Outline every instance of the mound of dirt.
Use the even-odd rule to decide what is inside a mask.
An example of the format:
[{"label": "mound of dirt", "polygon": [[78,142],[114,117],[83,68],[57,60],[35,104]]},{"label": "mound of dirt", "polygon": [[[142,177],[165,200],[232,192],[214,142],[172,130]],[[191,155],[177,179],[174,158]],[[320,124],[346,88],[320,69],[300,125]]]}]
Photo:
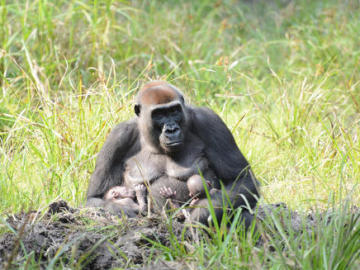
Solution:
[{"label": "mound of dirt", "polygon": [[[186,264],[178,262],[170,262],[151,259],[157,257],[162,250],[171,249],[175,240],[191,252],[194,248],[193,244],[200,235],[206,238],[207,234],[198,234],[184,224],[183,220],[176,218],[169,219],[160,216],[135,218],[119,218],[102,209],[89,208],[81,209],[72,208],[64,201],[59,201],[49,205],[48,211],[44,214],[34,211],[9,216],[6,221],[5,227],[8,231],[0,235],[0,269],[27,265],[31,262],[41,268],[54,266],[83,269],[110,269],[118,267],[128,269],[190,269]],[[257,225],[266,224],[271,226],[273,216],[277,216],[279,221],[284,224],[284,229],[300,232],[305,231],[311,232],[321,220],[330,221],[332,217],[331,211],[318,214],[311,213],[306,215],[288,209],[284,203],[261,205],[257,210]],[[359,208],[355,207],[351,212],[359,213]],[[261,237],[257,244],[263,244]]]},{"label": "mound of dirt", "polygon": [[[65,201],[59,201],[50,205],[47,213],[42,216],[40,212],[33,211],[10,216],[7,220],[7,226],[11,231],[0,236],[0,266],[13,265],[11,266],[22,265],[31,257],[42,266],[53,265],[68,265],[85,269],[110,269],[116,267],[139,267],[147,264],[149,257],[156,255],[156,249],[151,248],[151,242],[155,241],[165,246],[170,246],[170,235],[168,226],[161,217],[134,219],[120,219],[101,209],[76,209],[69,207]],[[179,239],[190,239],[190,235],[185,232],[185,238],[181,236],[185,225],[176,220],[172,220],[172,233]],[[183,269],[179,266],[174,267],[165,262],[158,262],[159,269]]]}]

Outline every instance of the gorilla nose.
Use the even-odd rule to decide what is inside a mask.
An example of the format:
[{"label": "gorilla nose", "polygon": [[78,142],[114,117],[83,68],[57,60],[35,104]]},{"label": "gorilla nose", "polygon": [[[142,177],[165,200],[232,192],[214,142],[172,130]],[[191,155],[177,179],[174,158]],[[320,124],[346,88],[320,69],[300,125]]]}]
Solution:
[{"label": "gorilla nose", "polygon": [[180,130],[179,127],[175,126],[171,127],[166,128],[165,132],[169,134],[173,134],[179,131]]},{"label": "gorilla nose", "polygon": [[164,128],[165,129],[164,132],[167,138],[172,139],[176,138],[180,133],[180,129],[179,126],[175,125],[169,125]]}]

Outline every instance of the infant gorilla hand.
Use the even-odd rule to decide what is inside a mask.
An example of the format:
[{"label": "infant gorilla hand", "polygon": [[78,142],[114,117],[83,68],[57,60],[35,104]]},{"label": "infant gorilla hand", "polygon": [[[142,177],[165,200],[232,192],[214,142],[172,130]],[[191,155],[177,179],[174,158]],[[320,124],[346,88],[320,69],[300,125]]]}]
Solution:
[{"label": "infant gorilla hand", "polygon": [[160,192],[159,190],[160,195],[167,199],[170,199],[175,197],[176,195],[176,191],[173,191],[170,187],[162,186],[164,187],[160,188]]}]

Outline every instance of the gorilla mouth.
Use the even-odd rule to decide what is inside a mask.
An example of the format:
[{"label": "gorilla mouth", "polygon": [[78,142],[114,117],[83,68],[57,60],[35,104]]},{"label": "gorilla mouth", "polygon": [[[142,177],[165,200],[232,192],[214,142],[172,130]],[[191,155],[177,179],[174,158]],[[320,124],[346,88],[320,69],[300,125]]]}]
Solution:
[{"label": "gorilla mouth", "polygon": [[166,147],[176,147],[182,145],[182,141],[171,141],[173,142],[168,142],[166,143]]}]

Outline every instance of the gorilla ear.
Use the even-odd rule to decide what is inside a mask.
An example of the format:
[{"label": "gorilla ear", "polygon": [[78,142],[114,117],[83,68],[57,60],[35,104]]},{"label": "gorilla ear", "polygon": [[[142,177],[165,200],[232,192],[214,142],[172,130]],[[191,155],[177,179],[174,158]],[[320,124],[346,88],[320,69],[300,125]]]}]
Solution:
[{"label": "gorilla ear", "polygon": [[141,105],[139,104],[135,104],[134,109],[136,115],[139,116],[140,114],[141,109]]}]

